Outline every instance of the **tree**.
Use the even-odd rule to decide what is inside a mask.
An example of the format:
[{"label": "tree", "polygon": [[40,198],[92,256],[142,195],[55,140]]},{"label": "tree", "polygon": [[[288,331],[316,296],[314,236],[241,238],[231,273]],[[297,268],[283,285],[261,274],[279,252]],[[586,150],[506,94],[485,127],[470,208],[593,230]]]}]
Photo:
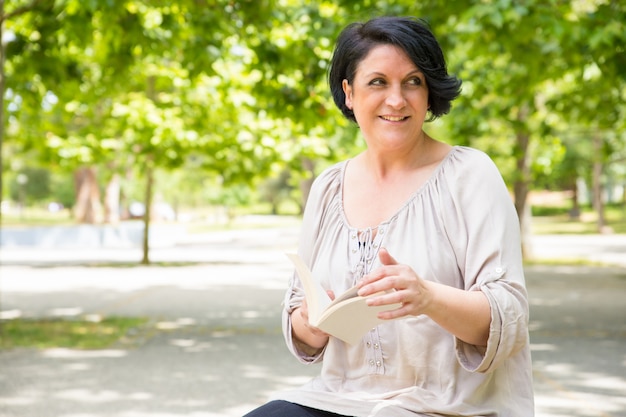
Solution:
[{"label": "tree", "polygon": [[15,201],[19,201],[21,205],[34,202],[40,201],[50,196],[50,172],[46,169],[30,167],[25,167],[18,172],[10,185],[10,192],[11,196]]},{"label": "tree", "polygon": [[554,81],[557,87],[549,97],[549,104],[562,116],[566,123],[560,126],[560,132],[565,138],[588,142],[588,168],[591,173],[594,209],[597,213],[597,228],[600,233],[606,231],[602,194],[606,165],[613,159],[621,160],[620,156],[626,149],[626,124],[624,120],[626,113],[626,75],[623,69],[626,64],[626,41],[623,35],[626,31],[626,5],[616,0],[602,3],[586,2],[572,8],[570,16],[571,26],[566,37],[562,38],[563,49],[570,52],[565,56],[569,67]]},{"label": "tree", "polygon": [[4,176],[3,147],[5,140],[5,106],[6,80],[5,63],[7,51],[5,44],[7,39],[5,33],[5,22],[18,18],[23,15],[28,14],[39,8],[47,6],[52,1],[48,0],[32,0],[28,3],[24,2],[14,2],[14,9],[5,10],[5,0],[0,0],[0,226],[2,223],[2,204],[4,193],[3,180]]},{"label": "tree", "polygon": [[348,7],[341,3],[322,1],[303,4],[296,3],[277,6],[261,22],[242,17],[242,31],[246,36],[246,47],[252,55],[246,63],[247,71],[258,74],[258,80],[252,87],[251,93],[255,98],[250,107],[251,111],[260,110],[275,127],[272,131],[281,161],[276,167],[276,175],[285,168],[293,173],[292,177],[300,182],[301,195],[305,200],[313,177],[318,170],[337,160],[352,154],[363,147],[363,143],[357,140],[358,130],[345,119],[336,108],[329,93],[326,76],[336,35],[344,25],[352,8],[361,7],[353,2]]},{"label": "tree", "polygon": [[[241,12],[256,16],[264,7],[220,1],[204,4],[190,0],[167,6],[140,1],[94,1],[85,5],[75,0],[56,4],[49,2],[11,25],[15,35],[10,59],[13,136],[21,150],[37,149],[40,159],[69,170],[87,168],[93,180],[95,166],[113,172],[109,176],[115,179],[115,172],[135,168],[146,177],[144,244],[144,262],[148,262],[147,248],[154,169],[174,169],[182,165],[191,153],[203,153],[203,167],[220,174],[224,182],[248,181],[271,166],[276,154],[272,135],[256,136],[272,128],[252,111],[241,111],[240,107],[253,98],[245,90],[245,86],[255,82],[253,75],[240,72],[241,60],[236,51],[240,37],[235,36]],[[94,213],[94,191],[78,192],[78,198],[84,197],[85,205],[77,204],[76,213]],[[79,181],[86,186],[96,181]]]},{"label": "tree", "polygon": [[[184,0],[170,4],[142,0],[44,1],[17,1],[4,22],[14,38],[7,48],[7,127],[5,149],[17,158],[26,154],[48,164],[55,171],[91,170],[104,193],[110,214],[125,184],[115,185],[116,178],[131,173],[144,182],[146,204],[151,198],[155,174],[192,166],[214,176],[216,184],[254,186],[266,175],[275,176],[287,169],[305,199],[312,179],[321,168],[362,150],[357,127],[345,120],[333,104],[325,78],[337,33],[349,22],[382,13],[425,16],[443,46],[451,70],[464,80],[463,96],[453,104],[452,113],[430,127],[456,143],[473,145],[490,152],[513,189],[516,207],[523,222],[529,186],[537,176],[551,171],[565,153],[566,136],[560,119],[576,124],[576,129],[598,131],[611,162],[613,153],[624,149],[623,134],[610,132],[624,129],[623,34],[624,6],[612,1],[597,4],[592,1],[571,2],[528,0],[458,1],[453,11],[441,0],[419,2],[382,0],[294,2],[213,0],[209,1]],[[580,89],[580,77],[593,92]],[[602,109],[602,117],[593,117],[593,109]],[[149,233],[149,215],[145,216],[145,233]]]},{"label": "tree", "polygon": [[[455,130],[460,135],[474,137],[472,143],[481,143],[482,148],[495,154],[501,168],[512,179],[514,194],[514,203],[520,219],[523,232],[528,233],[526,202],[533,173],[533,162],[538,154],[555,152],[560,146],[547,127],[548,112],[544,104],[545,87],[551,80],[560,76],[566,67],[561,39],[568,27],[563,23],[570,5],[554,1],[534,1],[530,0],[514,4],[504,1],[474,4],[462,13],[455,25],[456,43],[462,46],[462,50],[455,48],[461,77],[464,81],[464,93],[457,108]],[[524,239],[524,252],[529,252],[527,234]]]}]

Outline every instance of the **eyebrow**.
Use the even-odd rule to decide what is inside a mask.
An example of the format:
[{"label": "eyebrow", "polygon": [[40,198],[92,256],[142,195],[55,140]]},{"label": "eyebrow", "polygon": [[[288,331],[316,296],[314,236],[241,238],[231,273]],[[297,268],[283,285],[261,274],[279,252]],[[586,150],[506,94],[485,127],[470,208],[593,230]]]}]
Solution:
[{"label": "eyebrow", "polygon": [[[377,71],[373,71],[373,72],[366,74],[366,77],[379,76],[381,76],[386,77],[387,75],[383,73]],[[415,69],[404,76],[407,77],[413,75],[417,75],[419,74],[424,75],[422,71],[418,69]]]}]

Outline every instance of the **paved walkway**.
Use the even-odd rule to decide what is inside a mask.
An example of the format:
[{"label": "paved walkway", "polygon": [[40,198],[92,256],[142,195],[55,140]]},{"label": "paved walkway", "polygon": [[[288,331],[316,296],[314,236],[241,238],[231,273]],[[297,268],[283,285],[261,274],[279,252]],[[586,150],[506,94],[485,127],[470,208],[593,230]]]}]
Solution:
[{"label": "paved walkway", "polygon": [[[294,250],[298,228],[288,227],[257,230],[215,233],[174,247],[163,247],[153,250],[153,261],[204,261],[200,264],[164,267],[88,266],[90,262],[123,262],[138,259],[138,250],[51,249],[2,249],[0,256],[0,314],[6,318],[13,316],[131,315],[151,317],[151,323],[108,350],[89,351],[61,349],[0,351],[0,417],[217,417],[238,417],[263,402],[271,392],[300,385],[319,370],[314,366],[302,366],[289,356],[280,333],[280,303],[291,268],[282,252]],[[527,278],[531,304],[531,332],[538,417],[626,417],[626,267],[528,267]],[[544,254],[556,246],[561,250],[572,243],[565,238],[538,249]],[[626,254],[626,239],[624,246],[612,244],[613,255]],[[599,254],[606,250],[589,246],[587,254]]]}]

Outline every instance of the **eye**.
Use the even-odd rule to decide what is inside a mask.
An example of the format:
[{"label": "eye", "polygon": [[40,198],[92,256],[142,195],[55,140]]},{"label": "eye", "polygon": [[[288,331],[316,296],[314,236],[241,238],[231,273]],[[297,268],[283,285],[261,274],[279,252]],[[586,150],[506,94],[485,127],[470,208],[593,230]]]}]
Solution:
[{"label": "eye", "polygon": [[385,81],[381,78],[375,78],[369,82],[369,85],[374,86],[380,86],[385,85]]},{"label": "eye", "polygon": [[413,77],[408,80],[408,84],[416,86],[422,85],[423,83],[421,79],[422,78],[417,77]]}]

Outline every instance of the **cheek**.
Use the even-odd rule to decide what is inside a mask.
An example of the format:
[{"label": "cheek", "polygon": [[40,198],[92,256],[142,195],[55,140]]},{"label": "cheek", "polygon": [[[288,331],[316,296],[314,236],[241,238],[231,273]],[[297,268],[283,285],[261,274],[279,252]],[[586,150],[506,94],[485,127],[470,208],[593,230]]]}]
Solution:
[{"label": "cheek", "polygon": [[421,98],[420,98],[426,107],[426,108],[430,108],[430,95],[428,94],[428,90],[427,90],[421,94]]}]

